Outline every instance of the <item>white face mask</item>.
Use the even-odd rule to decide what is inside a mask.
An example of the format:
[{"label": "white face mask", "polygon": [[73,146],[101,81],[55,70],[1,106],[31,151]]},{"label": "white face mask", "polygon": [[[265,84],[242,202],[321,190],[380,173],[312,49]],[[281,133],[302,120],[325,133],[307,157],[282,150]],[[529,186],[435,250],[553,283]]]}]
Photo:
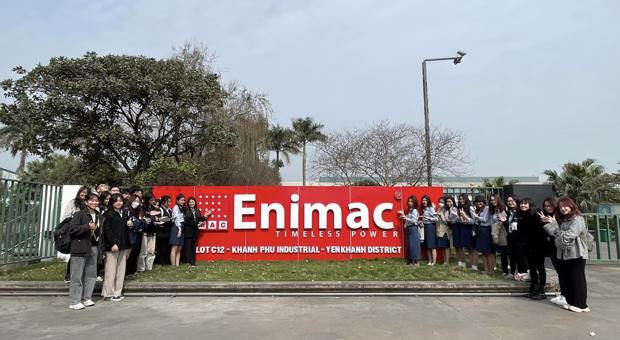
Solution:
[{"label": "white face mask", "polygon": [[445,204],[441,202],[438,203],[439,207],[444,207]]},{"label": "white face mask", "polygon": [[131,205],[132,208],[135,209],[139,207],[140,203],[138,202],[133,202]]}]

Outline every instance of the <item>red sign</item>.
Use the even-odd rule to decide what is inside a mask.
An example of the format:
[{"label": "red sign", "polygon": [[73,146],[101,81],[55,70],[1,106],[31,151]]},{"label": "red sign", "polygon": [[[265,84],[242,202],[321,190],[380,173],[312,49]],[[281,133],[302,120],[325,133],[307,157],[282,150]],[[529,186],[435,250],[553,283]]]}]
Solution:
[{"label": "red sign", "polygon": [[444,190],[440,187],[300,187],[274,186],[266,187],[157,186],[152,189],[157,198],[167,194],[174,200],[177,194],[182,193],[187,197],[194,196],[201,211],[212,210],[212,215],[206,220],[206,228],[199,233],[196,252],[198,260],[236,260],[243,261],[266,260],[302,260],[306,259],[341,260],[368,258],[405,258],[403,224],[397,217],[397,211],[406,209],[406,202],[409,196],[414,195],[420,200],[423,195],[428,195],[436,203]]}]

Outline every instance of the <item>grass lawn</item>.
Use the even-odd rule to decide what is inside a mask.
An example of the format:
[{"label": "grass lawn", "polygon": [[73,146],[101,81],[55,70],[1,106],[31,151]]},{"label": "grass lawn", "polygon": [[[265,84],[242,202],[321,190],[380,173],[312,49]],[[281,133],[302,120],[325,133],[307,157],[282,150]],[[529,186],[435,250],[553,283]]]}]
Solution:
[{"label": "grass lawn", "polygon": [[[502,275],[489,276],[466,269],[458,268],[454,265],[447,266],[439,265],[431,267],[423,263],[418,268],[407,264],[401,259],[378,259],[374,260],[322,261],[281,262],[277,261],[242,262],[224,261],[199,263],[197,267],[191,268],[185,264],[177,268],[169,266],[155,266],[154,271],[138,273],[135,280],[149,282],[229,281],[352,281],[356,280],[373,281],[479,281],[500,279]],[[59,281],[63,279],[67,263],[55,260],[12,270],[5,273],[0,273],[0,280],[49,281]]]}]

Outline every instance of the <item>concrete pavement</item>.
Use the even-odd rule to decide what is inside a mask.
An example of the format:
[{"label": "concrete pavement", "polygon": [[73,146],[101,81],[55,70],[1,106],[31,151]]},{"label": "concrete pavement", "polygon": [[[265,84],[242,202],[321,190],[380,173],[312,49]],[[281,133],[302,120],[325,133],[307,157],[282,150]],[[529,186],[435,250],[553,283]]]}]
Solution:
[{"label": "concrete pavement", "polygon": [[[620,297],[618,291],[620,280],[620,267],[608,266],[588,266],[589,302],[592,312],[579,314],[566,311],[547,302],[535,302],[521,297],[175,297],[129,297],[120,303],[97,301],[97,306],[81,311],[69,311],[67,297],[0,297],[0,339],[7,339],[175,339],[389,339],[533,339],[618,339],[620,332]],[[595,338],[590,336],[589,332],[596,332]]]}]

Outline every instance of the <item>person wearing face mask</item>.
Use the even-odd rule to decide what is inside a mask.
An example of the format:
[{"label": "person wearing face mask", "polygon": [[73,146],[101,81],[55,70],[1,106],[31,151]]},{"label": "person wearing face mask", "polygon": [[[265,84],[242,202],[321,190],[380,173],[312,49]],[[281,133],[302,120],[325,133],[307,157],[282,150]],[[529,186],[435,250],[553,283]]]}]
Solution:
[{"label": "person wearing face mask", "polygon": [[75,310],[79,310],[96,305],[92,300],[92,295],[96,281],[97,271],[97,256],[101,233],[100,219],[100,215],[97,209],[99,202],[99,198],[95,193],[90,193],[85,197],[86,207],[80,211],[75,213],[70,221],[69,232],[71,240],[70,253],[72,258],[71,265],[71,271],[69,295],[70,295],[70,303],[69,308]]},{"label": "person wearing face mask", "polygon": [[127,260],[126,275],[129,279],[133,279],[138,268],[138,259],[142,245],[143,231],[144,227],[145,227],[144,212],[142,205],[141,198],[137,195],[132,195],[129,200],[129,214],[132,225],[129,235],[131,247],[131,250]]},{"label": "person wearing face mask", "polygon": [[106,301],[110,300],[115,302],[123,300],[122,292],[128,255],[131,249],[131,245],[129,239],[129,234],[133,225],[130,219],[128,211],[123,208],[124,202],[122,195],[117,193],[111,195],[110,200],[103,227],[104,233],[104,243],[106,254],[104,286],[101,293]]}]

